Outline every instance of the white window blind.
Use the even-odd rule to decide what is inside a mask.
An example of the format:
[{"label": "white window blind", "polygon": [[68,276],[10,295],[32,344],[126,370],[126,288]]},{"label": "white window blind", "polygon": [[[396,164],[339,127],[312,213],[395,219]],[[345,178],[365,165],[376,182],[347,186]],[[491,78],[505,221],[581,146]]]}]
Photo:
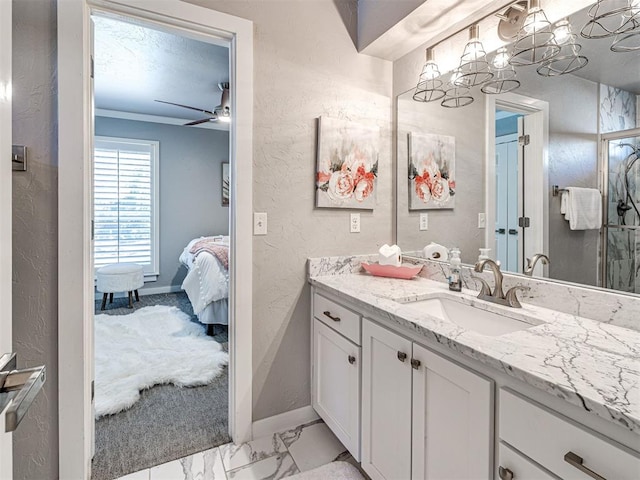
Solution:
[{"label": "white window blind", "polygon": [[103,137],[96,137],[94,155],[94,264],[96,268],[112,263],[127,262],[136,263],[144,266],[145,275],[158,275],[158,236],[157,203],[158,142],[139,140]]}]

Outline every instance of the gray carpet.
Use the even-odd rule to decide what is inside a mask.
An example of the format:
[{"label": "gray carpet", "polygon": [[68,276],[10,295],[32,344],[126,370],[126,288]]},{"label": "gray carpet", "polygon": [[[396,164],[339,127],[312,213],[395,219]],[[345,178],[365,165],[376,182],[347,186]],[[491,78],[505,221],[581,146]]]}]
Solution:
[{"label": "gray carpet", "polygon": [[[224,373],[208,385],[200,387],[182,388],[171,385],[158,385],[141,393],[141,399],[131,408],[117,414],[100,418],[96,423],[96,450],[92,467],[92,479],[97,480],[109,480],[232,441],[228,435],[228,377],[226,367]],[[174,305],[193,316],[190,303],[184,292],[173,294],[152,295],[140,297],[140,303],[133,303],[136,309],[152,305]],[[100,302],[96,302],[96,313],[119,315],[132,313],[127,307],[127,298],[117,299],[104,311],[100,311]],[[226,327],[217,327],[215,338],[226,347],[227,335]]]}]

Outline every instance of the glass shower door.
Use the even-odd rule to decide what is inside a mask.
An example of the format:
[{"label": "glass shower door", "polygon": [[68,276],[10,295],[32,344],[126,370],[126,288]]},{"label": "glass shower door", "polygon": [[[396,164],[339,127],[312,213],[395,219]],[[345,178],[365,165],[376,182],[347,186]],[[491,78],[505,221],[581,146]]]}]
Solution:
[{"label": "glass shower door", "polygon": [[605,221],[604,238],[606,257],[603,268],[604,285],[608,288],[633,293],[640,293],[640,134],[640,129],[610,134],[606,134],[604,140],[605,168],[607,191],[605,211]]}]

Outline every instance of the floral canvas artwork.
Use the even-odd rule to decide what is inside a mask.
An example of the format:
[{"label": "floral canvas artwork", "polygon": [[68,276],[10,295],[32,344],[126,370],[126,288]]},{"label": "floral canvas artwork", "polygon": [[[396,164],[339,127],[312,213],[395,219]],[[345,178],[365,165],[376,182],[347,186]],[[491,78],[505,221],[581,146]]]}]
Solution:
[{"label": "floral canvas artwork", "polygon": [[409,133],[409,210],[448,209],[454,208],[456,187],[455,180],[455,137],[432,134],[423,134]]},{"label": "floral canvas artwork", "polygon": [[321,117],[318,123],[319,128],[316,182],[316,207],[328,208],[373,209],[375,205],[376,185],[380,137],[378,128],[360,125],[353,122]]}]

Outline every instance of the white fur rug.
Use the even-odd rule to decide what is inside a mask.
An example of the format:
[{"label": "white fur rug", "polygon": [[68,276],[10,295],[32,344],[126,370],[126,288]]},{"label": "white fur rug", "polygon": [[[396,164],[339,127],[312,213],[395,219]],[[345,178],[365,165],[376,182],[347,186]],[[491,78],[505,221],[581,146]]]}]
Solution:
[{"label": "white fur rug", "polygon": [[143,307],[131,314],[118,316],[102,314],[95,317],[95,418],[130,408],[140,397],[140,391],[158,384],[171,383],[178,386],[196,386],[208,384],[221,373],[223,366],[228,363],[228,355],[214,339],[206,335],[204,327],[191,321],[188,315],[176,307],[162,306]]},{"label": "white fur rug", "polygon": [[343,461],[336,461],[316,468],[311,470],[307,471],[288,477],[288,480],[325,480],[329,479],[334,480],[364,480],[363,476],[355,466]]}]

